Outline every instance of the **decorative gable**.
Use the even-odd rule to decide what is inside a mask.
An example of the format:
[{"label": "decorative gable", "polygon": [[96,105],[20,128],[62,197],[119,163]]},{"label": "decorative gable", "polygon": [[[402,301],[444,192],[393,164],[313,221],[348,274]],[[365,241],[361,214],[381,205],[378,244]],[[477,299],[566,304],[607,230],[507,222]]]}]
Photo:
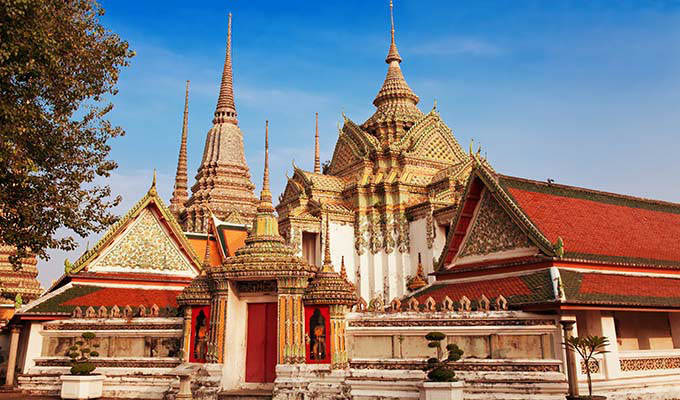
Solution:
[{"label": "decorative gable", "polygon": [[407,149],[409,155],[419,158],[423,158],[437,161],[443,163],[454,164],[466,162],[469,158],[454,137],[452,131],[442,122],[437,113],[433,111],[414,125],[403,140],[403,144]]},{"label": "decorative gable", "polygon": [[472,256],[485,256],[496,253],[522,249],[534,248],[533,244],[522,230],[511,218],[489,191],[485,190],[474,219],[457,258]]},{"label": "decorative gable", "polygon": [[88,268],[89,271],[124,272],[143,272],[166,273],[170,272],[181,275],[194,276],[195,272],[186,256],[181,252],[176,244],[159,220],[150,209],[146,208],[138,216],[108,248],[103,251],[101,256],[95,259]]}]

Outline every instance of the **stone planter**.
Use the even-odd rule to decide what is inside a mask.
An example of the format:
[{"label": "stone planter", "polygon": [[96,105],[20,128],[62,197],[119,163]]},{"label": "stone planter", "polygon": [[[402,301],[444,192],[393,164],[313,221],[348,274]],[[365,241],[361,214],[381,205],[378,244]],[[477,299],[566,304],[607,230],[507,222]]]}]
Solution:
[{"label": "stone planter", "polygon": [[62,382],[61,397],[63,399],[78,399],[76,400],[93,399],[98,398],[102,396],[103,384],[106,376],[98,374],[96,375],[62,375],[60,378]]},{"label": "stone planter", "polygon": [[420,392],[420,400],[463,400],[463,393],[464,381],[457,381],[455,382],[423,382],[418,385]]}]

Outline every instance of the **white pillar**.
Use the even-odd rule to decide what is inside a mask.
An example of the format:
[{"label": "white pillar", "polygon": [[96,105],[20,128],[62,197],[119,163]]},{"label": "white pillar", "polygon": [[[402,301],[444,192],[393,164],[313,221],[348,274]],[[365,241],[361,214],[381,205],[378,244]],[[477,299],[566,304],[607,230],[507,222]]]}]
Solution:
[{"label": "white pillar", "polygon": [[601,335],[605,337],[609,340],[609,344],[604,348],[609,352],[604,354],[604,373],[607,380],[614,379],[620,377],[621,373],[619,353],[616,332],[614,317],[612,312],[601,312]]},{"label": "white pillar", "polygon": [[6,375],[6,380],[5,387],[13,387],[14,383],[14,377],[15,373],[18,350],[20,330],[20,327],[15,325],[11,329],[11,334],[9,356]]},{"label": "white pillar", "polygon": [[669,312],[668,315],[670,328],[672,337],[673,346],[676,350],[680,348],[680,312]]}]

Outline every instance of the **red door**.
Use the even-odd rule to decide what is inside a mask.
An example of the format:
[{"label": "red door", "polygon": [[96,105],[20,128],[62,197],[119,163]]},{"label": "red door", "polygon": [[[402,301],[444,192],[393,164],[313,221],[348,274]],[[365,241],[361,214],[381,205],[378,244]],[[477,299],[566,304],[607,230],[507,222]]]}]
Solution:
[{"label": "red door", "polygon": [[256,382],[261,383],[274,382],[275,376],[275,370],[277,359],[277,303],[248,303],[248,310],[247,342],[246,357],[246,382]]}]

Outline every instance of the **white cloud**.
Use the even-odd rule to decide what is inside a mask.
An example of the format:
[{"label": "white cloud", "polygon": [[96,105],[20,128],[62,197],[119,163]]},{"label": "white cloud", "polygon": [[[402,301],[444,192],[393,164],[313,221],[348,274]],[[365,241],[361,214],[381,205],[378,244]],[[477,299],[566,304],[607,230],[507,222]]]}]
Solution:
[{"label": "white cloud", "polygon": [[490,42],[481,39],[468,37],[450,37],[423,43],[408,49],[410,53],[423,55],[444,56],[460,55],[464,54],[478,56],[497,56],[503,54],[504,50],[498,46]]}]

